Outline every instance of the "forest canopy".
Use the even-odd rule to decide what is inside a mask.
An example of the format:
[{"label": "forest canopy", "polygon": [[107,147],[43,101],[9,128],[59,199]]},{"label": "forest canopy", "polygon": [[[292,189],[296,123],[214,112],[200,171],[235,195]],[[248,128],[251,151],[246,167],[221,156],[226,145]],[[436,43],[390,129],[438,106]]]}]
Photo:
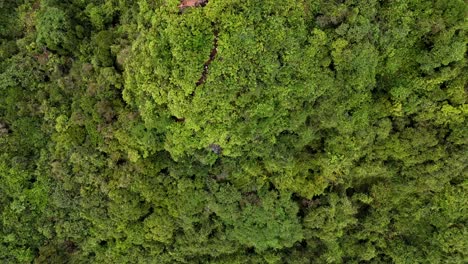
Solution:
[{"label": "forest canopy", "polygon": [[468,103],[468,3],[461,0],[63,0],[0,0],[0,263],[200,263],[221,264],[268,263],[466,263],[468,256]]}]

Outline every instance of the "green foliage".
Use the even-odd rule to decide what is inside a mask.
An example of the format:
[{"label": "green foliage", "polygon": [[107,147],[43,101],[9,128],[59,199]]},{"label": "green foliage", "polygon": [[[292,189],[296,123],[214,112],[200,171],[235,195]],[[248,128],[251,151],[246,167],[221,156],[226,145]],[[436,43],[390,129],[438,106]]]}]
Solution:
[{"label": "green foliage", "polygon": [[1,227],[0,234],[2,241],[0,248],[0,259],[3,262],[12,262],[27,263],[32,261],[38,248],[44,243],[45,239],[44,232],[47,232],[46,228],[43,228],[42,224],[45,220],[44,213],[48,200],[48,187],[45,179],[33,172],[22,169],[12,162],[11,164],[4,162],[12,158],[4,154],[1,157],[2,161],[0,164],[0,197]]},{"label": "green foliage", "polygon": [[233,208],[227,212],[223,210],[227,209],[222,204],[220,208],[214,209],[215,214],[219,209],[222,212],[219,216],[227,226],[227,237],[244,245],[249,247],[253,247],[260,252],[269,248],[278,249],[293,246],[295,242],[300,241],[303,237],[301,227],[296,216],[298,212],[298,207],[289,197],[281,196],[274,192],[261,191],[260,196],[253,193],[248,193],[243,195],[240,200],[240,208]]},{"label": "green foliage", "polygon": [[346,0],[260,1],[220,0],[198,1],[195,7],[178,8],[182,1],[80,0],[0,1],[0,263],[404,263],[466,263],[467,256],[467,134],[467,3],[461,0],[359,1]]},{"label": "green foliage", "polygon": [[36,28],[37,32],[37,40],[38,44],[43,45],[52,50],[57,51],[67,52],[72,51],[76,48],[77,39],[74,33],[74,28],[71,20],[67,13],[63,10],[59,8],[55,7],[50,7],[48,6],[43,8],[42,12],[38,13],[38,19]]}]

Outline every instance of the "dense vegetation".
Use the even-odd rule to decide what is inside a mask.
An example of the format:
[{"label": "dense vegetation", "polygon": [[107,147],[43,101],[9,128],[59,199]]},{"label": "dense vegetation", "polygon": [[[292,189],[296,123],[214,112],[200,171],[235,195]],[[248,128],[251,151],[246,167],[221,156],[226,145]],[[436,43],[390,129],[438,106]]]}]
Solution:
[{"label": "dense vegetation", "polygon": [[8,263],[318,263],[466,263],[468,256],[468,148],[468,58],[467,54],[468,4],[463,0],[217,0],[202,1],[145,0],[0,0],[0,263]]}]

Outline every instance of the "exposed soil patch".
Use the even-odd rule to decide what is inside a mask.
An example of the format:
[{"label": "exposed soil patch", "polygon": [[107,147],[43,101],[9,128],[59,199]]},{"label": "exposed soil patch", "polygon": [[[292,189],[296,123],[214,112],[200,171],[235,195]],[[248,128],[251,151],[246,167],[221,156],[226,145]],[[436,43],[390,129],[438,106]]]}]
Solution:
[{"label": "exposed soil patch", "polygon": [[64,243],[64,249],[65,249],[67,253],[71,254],[77,251],[78,249],[78,247],[75,242],[68,240],[67,239]]},{"label": "exposed soil patch", "polygon": [[0,135],[5,134],[9,134],[10,132],[9,126],[7,124],[0,121]]},{"label": "exposed soil patch", "polygon": [[221,146],[220,146],[216,144],[210,144],[209,147],[212,152],[218,155],[220,155],[222,153],[222,149]]},{"label": "exposed soil patch", "polygon": [[178,6],[181,10],[186,8],[188,7],[192,7],[205,6],[208,2],[208,0],[181,0],[181,2],[179,6]]},{"label": "exposed soil patch", "polygon": [[36,55],[34,55],[34,59],[35,57],[36,59],[41,65],[45,65],[49,59],[49,55],[50,55],[49,51],[44,47],[43,49],[43,53]]}]

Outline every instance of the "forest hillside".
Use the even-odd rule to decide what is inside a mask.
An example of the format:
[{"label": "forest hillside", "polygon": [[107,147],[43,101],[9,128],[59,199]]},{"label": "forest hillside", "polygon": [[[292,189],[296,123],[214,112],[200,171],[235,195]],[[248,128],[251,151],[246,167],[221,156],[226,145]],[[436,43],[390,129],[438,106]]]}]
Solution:
[{"label": "forest hillside", "polygon": [[0,263],[185,263],[192,264],[423,263],[468,263],[468,55],[468,2],[457,0],[0,0]]}]

